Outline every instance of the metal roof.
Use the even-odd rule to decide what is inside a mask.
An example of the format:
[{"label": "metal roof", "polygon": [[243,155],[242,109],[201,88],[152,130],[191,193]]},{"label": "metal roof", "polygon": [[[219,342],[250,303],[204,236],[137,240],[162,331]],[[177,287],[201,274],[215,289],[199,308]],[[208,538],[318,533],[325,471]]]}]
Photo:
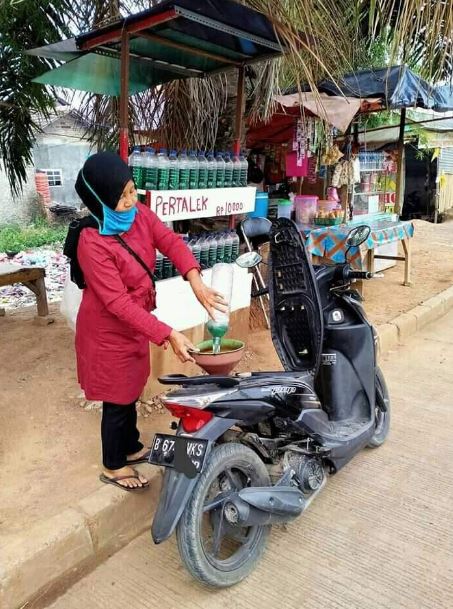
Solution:
[{"label": "metal roof", "polygon": [[47,72],[36,79],[40,83],[73,88],[111,95],[118,95],[120,83],[120,58],[121,36],[125,30],[130,34],[130,83],[129,90],[131,94],[173,80],[191,77],[201,77],[277,56],[286,50],[284,46],[278,39],[273,26],[266,16],[232,0],[172,0],[164,2],[153,8],[127,17],[103,27],[64,41],[29,51],[35,55],[66,61],[64,65]]}]

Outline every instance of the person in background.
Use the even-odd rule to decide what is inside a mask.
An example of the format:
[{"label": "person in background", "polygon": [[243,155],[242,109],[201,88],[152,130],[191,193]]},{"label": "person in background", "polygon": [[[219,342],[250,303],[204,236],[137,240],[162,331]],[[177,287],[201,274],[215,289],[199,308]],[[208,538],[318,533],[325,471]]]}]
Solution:
[{"label": "person in background", "polygon": [[[156,293],[153,276],[157,249],[170,259],[190,285],[197,299],[212,317],[214,309],[225,310],[225,302],[222,296],[203,283],[198,263],[180,236],[165,226],[151,210],[137,202],[137,193],[129,167],[115,153],[101,152],[90,157],[79,172],[75,188],[91,215],[70,225],[64,251],[71,261],[71,277],[84,291],[77,319],[75,344],[79,382],[88,400],[103,401],[101,429],[103,471],[100,477],[102,482],[116,485],[128,491],[136,491],[148,486],[148,480],[134,468],[135,464],[147,461],[150,452],[140,441],[137,426],[136,402],[141,394],[150,373],[149,342],[166,348],[169,344],[182,363],[194,361],[190,353],[194,346],[184,335],[156,318],[151,312],[156,306]],[[174,306],[184,307],[184,302],[175,302]]]}]

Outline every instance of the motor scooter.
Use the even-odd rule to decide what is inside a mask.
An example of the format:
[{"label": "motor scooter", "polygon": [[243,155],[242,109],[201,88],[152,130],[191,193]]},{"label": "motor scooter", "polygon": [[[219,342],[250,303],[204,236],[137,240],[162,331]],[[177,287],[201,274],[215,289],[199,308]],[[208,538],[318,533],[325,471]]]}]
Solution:
[{"label": "motor scooter", "polygon": [[[164,399],[165,406],[179,421],[172,424],[177,435],[156,434],[152,444],[150,462],[165,467],[162,489],[152,528],[153,542],[162,543],[175,531],[180,557],[188,570],[200,583],[217,588],[234,585],[250,574],[263,554],[272,524],[291,522],[301,515],[323,488],[329,476],[335,474],[365,447],[378,447],[386,440],[390,423],[390,401],[385,381],[376,361],[377,335],[365,314],[359,294],[354,288],[354,279],[372,279],[372,273],[354,270],[347,260],[342,264],[313,267],[297,226],[288,219],[278,219],[271,228],[268,282],[272,339],[284,371],[255,372],[224,376],[196,376],[170,375],[159,380],[165,385],[178,385]],[[347,240],[348,248],[356,248],[368,238],[371,229],[360,225],[350,232]],[[261,259],[254,252],[239,257],[239,265],[251,267]]]}]

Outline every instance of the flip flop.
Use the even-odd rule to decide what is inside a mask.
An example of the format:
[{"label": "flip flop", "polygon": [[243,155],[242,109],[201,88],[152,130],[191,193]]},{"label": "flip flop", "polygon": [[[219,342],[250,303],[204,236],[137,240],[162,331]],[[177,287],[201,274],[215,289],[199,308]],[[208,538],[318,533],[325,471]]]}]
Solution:
[{"label": "flip flop", "polygon": [[117,476],[119,477],[110,478],[102,474],[99,477],[100,481],[107,484],[111,484],[120,488],[123,490],[135,492],[139,491],[143,491],[149,487],[149,482],[145,483],[142,483],[142,486],[134,487],[128,487],[123,485],[118,482],[126,479],[135,479],[140,480],[138,471],[134,469],[135,475]]},{"label": "flip flop", "polygon": [[127,465],[134,465],[142,463],[147,463],[150,455],[151,453],[151,449],[149,449],[143,456],[137,459],[131,460],[127,460]]}]

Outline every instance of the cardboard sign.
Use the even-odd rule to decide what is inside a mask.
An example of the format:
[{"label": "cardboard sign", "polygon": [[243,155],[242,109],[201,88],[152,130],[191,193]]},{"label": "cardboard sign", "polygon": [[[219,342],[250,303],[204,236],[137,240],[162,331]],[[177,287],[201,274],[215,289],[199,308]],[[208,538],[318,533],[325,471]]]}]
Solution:
[{"label": "cardboard sign", "polygon": [[233,215],[246,213],[254,210],[255,204],[256,187],[238,187],[237,188],[203,189],[168,191],[149,191],[150,207],[162,221],[167,222],[186,219]]}]

